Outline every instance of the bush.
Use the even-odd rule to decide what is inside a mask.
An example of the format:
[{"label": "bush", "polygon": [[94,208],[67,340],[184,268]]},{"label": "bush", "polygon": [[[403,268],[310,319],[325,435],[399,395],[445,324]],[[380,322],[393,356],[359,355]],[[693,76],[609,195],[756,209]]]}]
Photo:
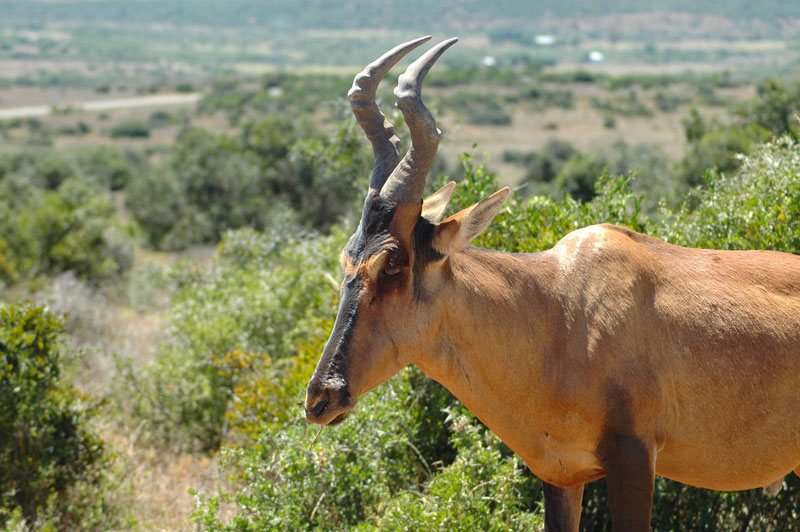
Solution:
[{"label": "bush", "polygon": [[180,134],[167,166],[140,175],[132,182],[126,198],[126,205],[147,233],[149,242],[156,248],[177,250],[198,243],[215,243],[226,230],[247,227],[264,230],[278,224],[284,216],[295,219],[308,229],[326,230],[335,222],[352,211],[355,200],[361,194],[368,175],[369,161],[361,135],[356,136],[354,123],[343,125],[329,136],[310,135],[305,139],[304,129],[285,119],[267,119],[246,125],[240,137],[217,135],[200,128],[189,129]]},{"label": "bush", "polygon": [[768,130],[755,124],[739,125],[735,124],[726,126],[717,124],[705,126],[700,126],[695,122],[687,122],[687,137],[698,135],[691,140],[686,154],[677,167],[677,172],[680,180],[691,186],[703,184],[705,175],[708,170],[725,174],[731,173],[738,169],[742,161],[742,156],[747,154],[756,146],[770,138],[770,134]]},{"label": "bush", "polygon": [[539,85],[531,85],[522,89],[520,95],[521,98],[538,103],[541,108],[556,107],[560,107],[566,109],[571,109],[574,104],[573,92],[566,90],[549,90],[545,89]]},{"label": "bush", "polygon": [[0,185],[0,233],[5,235],[6,260],[12,262],[16,277],[41,275],[72,271],[79,278],[97,280],[115,277],[131,267],[133,259],[134,228],[122,221],[109,194],[79,178],[71,178],[59,185],[56,190],[44,190],[31,186],[17,186],[8,180]]},{"label": "bush", "polygon": [[671,242],[692,247],[710,247],[724,249],[770,249],[794,253],[800,252],[800,157],[797,143],[788,136],[760,146],[749,157],[742,157],[740,170],[736,174],[717,176],[709,173],[706,187],[696,192],[693,200],[674,213],[667,213],[658,225],[658,233]]},{"label": "bush", "polygon": [[[96,511],[103,503],[102,496],[93,501],[80,500],[89,494],[87,490],[101,482],[106,458],[103,441],[87,428],[88,419],[94,412],[90,399],[64,383],[61,377],[64,347],[60,341],[62,323],[42,308],[27,304],[17,307],[0,305],[0,431],[0,528],[11,518],[18,521],[21,516],[30,525],[46,519],[59,529],[102,529],[115,525],[113,516],[100,517]],[[91,523],[93,518],[104,521]]]},{"label": "bush", "polygon": [[778,136],[787,134],[797,141],[799,135],[797,117],[800,112],[800,83],[784,84],[772,78],[759,84],[757,88],[758,95],[754,98],[743,103],[738,114],[745,118],[748,122],[752,122],[771,131],[773,135]]},{"label": "bush", "polygon": [[146,123],[136,120],[130,120],[119,123],[113,126],[110,131],[110,136],[113,138],[148,138],[150,135],[150,128]]},{"label": "bush", "polygon": [[452,110],[462,116],[468,123],[476,125],[507,125],[511,123],[511,116],[507,114],[499,101],[499,98],[491,94],[483,94],[464,91],[460,91],[447,97],[442,103],[442,107],[446,109]]},{"label": "bush", "polygon": [[338,287],[334,277],[338,268],[335,257],[344,244],[343,233],[315,239],[297,237],[290,231],[261,234],[248,229],[227,234],[220,246],[218,262],[204,269],[186,262],[174,271],[178,287],[173,297],[170,312],[170,332],[174,340],[163,347],[158,358],[139,372],[128,371],[128,384],[135,397],[133,415],[142,420],[150,431],[167,443],[210,450],[219,446],[228,429],[227,413],[234,389],[241,381],[256,382],[264,370],[267,379],[279,378],[285,368],[282,361],[293,355],[301,345],[326,333]]},{"label": "bush", "polygon": [[[299,408],[293,420],[278,429],[266,430],[251,447],[226,450],[227,460],[237,478],[235,494],[212,498],[207,501],[199,500],[195,518],[198,527],[203,530],[278,531],[339,529],[374,519],[377,508],[403,489],[416,489],[427,468],[409,443],[410,416],[405,408],[398,408],[407,389],[403,381],[398,379],[373,392],[363,403],[360,414],[336,429],[323,432],[314,448],[310,446],[316,429],[299,419]],[[228,526],[223,525],[217,516],[220,502],[235,504],[236,514]]]},{"label": "bush", "polygon": [[591,105],[595,108],[600,110],[618,114],[624,116],[651,116],[652,112],[639,98],[635,91],[630,91],[627,97],[616,96],[611,98],[605,99],[596,96],[591,98]]},{"label": "bush", "polygon": [[[439,470],[425,459],[409,436],[414,433],[413,398],[407,371],[363,398],[354,417],[336,428],[323,431],[315,447],[311,447],[315,429],[297,418],[284,425],[266,430],[251,447],[227,449],[227,464],[237,473],[235,491],[206,499],[198,498],[194,518],[199,530],[270,531],[345,529],[362,530],[522,530],[541,525],[541,511],[537,505],[534,513],[526,512],[531,491],[518,459],[509,455],[504,446],[460,408],[453,410],[446,430],[459,454],[453,463]],[[220,504],[233,504],[235,515],[226,526],[219,517]]]}]

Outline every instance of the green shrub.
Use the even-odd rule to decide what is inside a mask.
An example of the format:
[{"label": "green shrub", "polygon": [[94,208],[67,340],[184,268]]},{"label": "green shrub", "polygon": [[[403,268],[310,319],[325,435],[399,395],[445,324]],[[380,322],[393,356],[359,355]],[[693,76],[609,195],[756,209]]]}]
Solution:
[{"label": "green shrub", "polygon": [[715,124],[700,127],[696,122],[688,122],[687,127],[687,136],[692,140],[684,157],[677,166],[677,173],[681,181],[691,186],[695,186],[704,183],[704,176],[709,169],[724,174],[732,173],[740,167],[742,156],[747,154],[756,146],[770,139],[770,134],[768,130],[753,123],[742,125],[735,124],[726,126]]},{"label": "green shrub", "polygon": [[94,411],[90,399],[64,383],[61,377],[64,347],[60,340],[62,322],[41,308],[27,304],[17,307],[0,305],[0,431],[0,527],[4,526],[9,518],[24,519],[30,526],[41,521],[49,521],[60,530],[79,529],[87,530],[115,526],[112,516],[101,517],[96,514],[104,502],[101,496],[94,501],[84,500],[102,480],[106,457],[102,440],[86,427]]},{"label": "green shrub", "polygon": [[298,221],[307,229],[326,230],[339,219],[351,213],[369,174],[369,164],[362,136],[355,133],[355,123],[345,124],[331,135],[305,134],[305,129],[287,120],[270,118],[246,125],[238,138],[215,134],[200,128],[187,129],[179,137],[166,166],[142,173],[131,184],[126,197],[126,205],[147,233],[149,242],[157,248],[175,250],[199,243],[216,243],[226,230],[248,227],[264,231],[288,216]]},{"label": "green shrub", "polygon": [[[199,502],[195,518],[198,527],[203,530],[278,531],[343,529],[373,517],[378,507],[403,489],[416,489],[420,480],[424,478],[428,464],[424,464],[409,443],[410,415],[401,406],[407,387],[401,379],[396,379],[367,396],[359,408],[359,415],[333,430],[323,431],[314,447],[310,448],[316,430],[300,418],[300,408],[294,419],[280,428],[265,431],[253,446],[240,449],[232,448],[226,451],[227,459],[237,479],[235,493]],[[221,501],[235,504],[236,514],[228,526],[224,526],[216,515]]]},{"label": "green shrub", "polygon": [[28,149],[0,156],[0,180],[5,178],[21,186],[35,186],[39,188],[56,189],[64,182],[73,178],[80,178],[107,190],[120,190],[125,188],[133,175],[141,171],[145,166],[141,156],[135,152],[121,150],[115,147],[88,147],[54,151],[49,149]]},{"label": "green shrub", "polygon": [[0,233],[5,235],[6,260],[11,261],[18,276],[32,276],[71,271],[81,278],[97,280],[112,278],[129,269],[132,264],[135,229],[121,220],[110,194],[80,178],[70,178],[59,185],[56,190],[43,190],[33,186],[19,186],[9,180],[0,183]]},{"label": "green shrub", "polygon": [[[524,476],[518,459],[510,455],[498,439],[480,427],[471,416],[456,408],[447,426],[452,427],[452,443],[459,452],[455,462],[442,469],[427,461],[409,436],[414,433],[413,396],[408,372],[404,372],[364,397],[351,419],[333,429],[324,430],[312,449],[315,429],[297,417],[285,425],[266,430],[251,447],[226,449],[227,463],[235,473],[235,490],[206,499],[197,498],[194,520],[199,529],[208,531],[368,530],[522,530],[541,524],[541,512],[528,513],[529,477]],[[222,504],[234,505],[234,516],[226,525],[218,515]]]},{"label": "green shrub", "polygon": [[522,89],[520,93],[520,97],[526,100],[538,103],[542,108],[559,107],[566,109],[571,109],[574,104],[573,92],[566,90],[548,90],[537,84],[528,86]]},{"label": "green shrub", "polygon": [[419,490],[406,490],[389,501],[379,517],[366,524],[361,524],[355,530],[428,530],[467,531],[479,530],[492,531],[523,531],[540,529],[543,524],[542,504],[537,503],[541,497],[541,482],[532,478],[516,455],[509,452],[496,436],[487,430],[470,415],[452,409],[450,421],[451,440],[458,454],[453,462],[435,473]]},{"label": "green shrub", "polygon": [[788,136],[760,146],[749,157],[742,157],[740,169],[735,174],[718,176],[709,173],[706,187],[696,192],[692,201],[674,213],[665,213],[657,228],[658,234],[672,243],[694,247],[706,247],[726,249],[770,249],[794,253],[800,252],[800,154],[797,143]]},{"label": "green shrub", "polygon": [[189,82],[181,82],[177,84],[175,88],[176,92],[183,93],[190,93],[194,91],[195,87]]},{"label": "green shrub", "polygon": [[796,82],[789,84],[785,84],[773,79],[768,79],[758,85],[756,97],[743,103],[740,108],[738,114],[747,120],[771,131],[773,135],[778,136],[788,134],[797,141],[799,135],[797,117],[800,112],[800,83]]},{"label": "green shrub", "polygon": [[144,422],[149,430],[169,443],[212,450],[219,446],[229,426],[226,417],[234,388],[241,379],[258,379],[252,372],[268,368],[245,363],[245,355],[265,354],[258,364],[272,363],[276,371],[283,371],[280,361],[293,355],[301,344],[326,334],[326,325],[335,311],[334,301],[338,289],[336,256],[344,243],[343,233],[313,239],[296,237],[291,231],[262,234],[247,229],[227,234],[219,247],[219,260],[205,269],[189,263],[179,265],[174,272],[178,288],[172,299],[170,314],[170,331],[173,341],[163,346],[158,358],[139,372],[129,372],[128,384],[135,397],[133,414]]},{"label": "green shrub", "polygon": [[129,120],[127,121],[121,122],[113,126],[110,131],[110,136],[113,138],[148,138],[150,135],[150,127],[144,122],[137,120]]},{"label": "green shrub", "polygon": [[476,125],[507,125],[511,123],[511,117],[504,109],[497,96],[490,94],[486,94],[463,91],[459,91],[442,101],[442,107],[446,109],[451,110],[463,117],[468,123]]},{"label": "green shrub", "polygon": [[658,109],[663,112],[671,112],[675,110],[680,106],[688,102],[689,100],[679,94],[660,91],[655,94],[655,104]]},{"label": "green shrub", "polygon": [[591,105],[595,108],[600,110],[618,114],[624,116],[651,116],[652,112],[639,98],[635,91],[630,91],[626,97],[615,96],[610,98],[605,99],[595,96],[591,98]]}]

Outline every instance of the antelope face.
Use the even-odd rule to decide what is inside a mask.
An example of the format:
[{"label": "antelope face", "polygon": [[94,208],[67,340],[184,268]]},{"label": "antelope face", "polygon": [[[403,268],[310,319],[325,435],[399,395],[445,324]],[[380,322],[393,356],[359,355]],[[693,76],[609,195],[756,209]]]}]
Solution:
[{"label": "antelope face", "polygon": [[412,136],[412,147],[401,161],[392,127],[375,104],[375,92],[380,79],[405,54],[430,38],[426,37],[398,46],[371,64],[357,76],[348,95],[355,115],[373,145],[376,162],[359,226],[340,255],[344,275],[337,318],[320,360],[307,388],[305,411],[307,420],[321,424],[334,424],[343,420],[354,406],[359,396],[390,378],[428,347],[438,324],[436,297],[446,280],[442,273],[449,256],[463,248],[484,229],[497,212],[508,194],[507,188],[438,224],[456,185],[451,182],[423,202],[422,194],[429,168],[435,154],[440,134],[433,118],[421,99],[421,82],[434,62],[456,39],[445,41],[415,61],[399,79],[395,94]]},{"label": "antelope face", "polygon": [[[395,222],[403,217],[396,214],[410,206],[390,203],[377,194],[372,194],[367,198],[361,223],[340,256],[344,275],[337,318],[314,375],[309,383],[306,401],[306,416],[309,421],[325,424],[342,421],[360,395],[388,379],[413,360],[414,353],[427,327],[419,318],[425,315],[424,304],[414,295],[414,277],[422,273],[414,271],[416,253],[408,232],[402,230]],[[419,217],[419,207],[413,215]]]}]

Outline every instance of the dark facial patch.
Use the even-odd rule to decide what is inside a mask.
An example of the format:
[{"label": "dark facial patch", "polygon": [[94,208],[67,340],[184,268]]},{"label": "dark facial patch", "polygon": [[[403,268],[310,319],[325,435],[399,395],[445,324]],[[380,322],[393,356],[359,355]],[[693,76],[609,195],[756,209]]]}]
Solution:
[{"label": "dark facial patch", "polygon": [[328,379],[342,378],[346,381],[347,368],[346,363],[352,337],[358,318],[358,296],[362,283],[361,275],[357,273],[345,281],[342,292],[336,321],[327,344],[323,352],[323,359],[328,359],[323,378]]},{"label": "dark facial patch", "polygon": [[375,192],[368,195],[365,201],[361,220],[357,230],[345,246],[345,252],[352,263],[358,265],[376,252],[380,250],[381,246],[389,235],[392,220],[396,211],[397,204],[379,197],[379,193]]},{"label": "dark facial patch", "polygon": [[[345,247],[345,253],[350,262],[356,267],[373,255],[383,249],[391,233],[393,219],[398,211],[397,203],[383,199],[377,192],[368,195],[365,201],[361,220],[358,228]],[[420,216],[416,221],[412,234],[414,253],[414,293],[416,298],[423,298],[421,282],[423,272],[427,265],[443,259],[443,255],[434,249],[432,244],[434,235],[435,224]],[[399,254],[391,253],[387,260],[387,264],[394,264],[398,266],[408,266],[409,257],[401,250],[397,250]],[[381,285],[386,291],[394,287],[398,280],[394,281],[382,279]]]}]

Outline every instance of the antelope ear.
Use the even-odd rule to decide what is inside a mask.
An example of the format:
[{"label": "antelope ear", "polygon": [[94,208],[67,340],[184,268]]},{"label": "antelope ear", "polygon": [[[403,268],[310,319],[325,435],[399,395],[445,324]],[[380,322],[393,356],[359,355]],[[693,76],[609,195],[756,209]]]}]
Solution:
[{"label": "antelope ear", "polygon": [[435,192],[423,201],[421,215],[429,221],[436,224],[440,219],[446,208],[452,196],[456,185],[455,181],[451,181]]},{"label": "antelope ear", "polygon": [[432,244],[436,250],[446,256],[453,254],[464,248],[486,228],[499,211],[510,192],[509,188],[505,187],[476,204],[453,215],[435,226]]}]

